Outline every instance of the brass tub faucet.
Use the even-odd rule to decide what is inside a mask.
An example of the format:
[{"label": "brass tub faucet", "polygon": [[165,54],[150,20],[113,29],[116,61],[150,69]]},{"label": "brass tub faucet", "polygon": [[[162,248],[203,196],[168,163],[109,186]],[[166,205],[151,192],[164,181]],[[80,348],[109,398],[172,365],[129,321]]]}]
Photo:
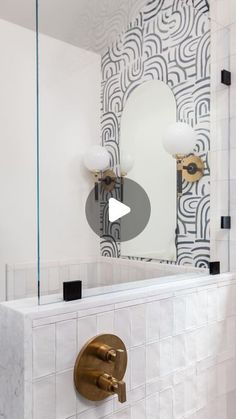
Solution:
[{"label": "brass tub faucet", "polygon": [[122,403],[126,402],[126,386],[123,380],[127,366],[127,351],[125,345],[119,337],[109,334],[104,334],[96,337],[87,342],[80,352],[77,358],[74,369],[74,381],[77,391],[85,398],[92,401],[100,401],[112,395],[117,394],[119,402]]}]

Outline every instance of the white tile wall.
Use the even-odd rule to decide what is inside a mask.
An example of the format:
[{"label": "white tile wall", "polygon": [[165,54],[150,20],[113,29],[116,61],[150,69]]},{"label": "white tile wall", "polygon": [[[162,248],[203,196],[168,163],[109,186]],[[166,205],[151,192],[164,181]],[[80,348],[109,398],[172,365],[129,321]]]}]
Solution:
[{"label": "white tile wall", "polygon": [[[122,300],[116,307],[111,305],[91,309],[69,313],[65,315],[51,316],[31,322],[32,329],[24,329],[28,334],[27,354],[30,349],[30,340],[33,351],[33,360],[25,364],[27,381],[29,410],[31,398],[34,419],[71,419],[75,417],[81,419],[121,418],[134,419],[185,419],[189,418],[220,419],[235,419],[236,365],[236,324],[235,283],[223,281],[218,283],[199,288],[189,288],[170,293],[167,299],[163,295],[148,297],[141,300],[134,300],[128,304],[126,295],[122,308]],[[116,333],[127,342],[128,354],[128,367],[125,379],[127,383],[127,402],[122,406],[115,397],[98,404],[87,401],[75,392],[73,384],[73,368],[78,352],[87,340],[101,332]],[[26,415],[23,419],[31,419]],[[160,327],[161,322],[166,323]]]},{"label": "white tile wall", "polygon": [[[212,46],[211,50],[212,58],[212,120],[211,143],[212,154],[211,163],[212,176],[211,201],[212,217],[211,238],[212,244],[211,255],[212,259],[221,261],[223,271],[229,270],[234,272],[236,268],[236,240],[235,227],[236,223],[235,200],[236,182],[235,184],[236,173],[235,169],[236,149],[235,133],[236,123],[235,119],[236,113],[236,89],[235,85],[236,67],[236,4],[235,0],[211,0],[212,36]],[[221,69],[225,68],[232,71],[232,86],[229,88],[221,85],[219,77]],[[232,220],[232,230],[230,233],[220,231],[220,216],[231,214]],[[230,182],[230,190],[228,187],[228,182]],[[229,172],[226,166],[230,167]]]}]

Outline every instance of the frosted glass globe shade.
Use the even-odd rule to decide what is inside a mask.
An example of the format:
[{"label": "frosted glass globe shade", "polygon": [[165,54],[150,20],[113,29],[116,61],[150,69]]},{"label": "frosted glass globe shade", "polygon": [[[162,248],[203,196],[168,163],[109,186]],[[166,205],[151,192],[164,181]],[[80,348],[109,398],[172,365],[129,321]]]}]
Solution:
[{"label": "frosted glass globe shade", "polygon": [[93,146],[85,153],[84,158],[84,164],[89,171],[102,171],[108,168],[110,160],[108,151],[103,147],[98,145],[94,146]]},{"label": "frosted glass globe shade", "polygon": [[163,145],[165,149],[169,154],[173,155],[187,155],[193,152],[197,140],[195,131],[191,126],[185,123],[181,122],[177,122],[177,123],[170,125],[167,130],[164,136],[163,141]]},{"label": "frosted glass globe shade", "polygon": [[124,153],[121,153],[121,166],[120,164],[121,169],[121,173],[125,173],[125,174],[129,173],[129,171],[133,168],[134,164],[134,159],[132,155]]}]

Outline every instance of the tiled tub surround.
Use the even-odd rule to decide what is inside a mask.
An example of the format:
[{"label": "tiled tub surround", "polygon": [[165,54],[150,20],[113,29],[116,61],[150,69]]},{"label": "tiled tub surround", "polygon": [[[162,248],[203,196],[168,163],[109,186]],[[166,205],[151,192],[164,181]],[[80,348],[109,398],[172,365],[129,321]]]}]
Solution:
[{"label": "tiled tub surround", "polygon": [[[1,375],[0,414],[6,419],[98,419],[102,418],[113,419],[235,419],[236,415],[236,276],[231,273],[213,277],[187,278],[153,286],[99,296],[72,303],[60,303],[38,308],[34,299],[22,300],[0,304],[0,367]],[[98,333],[115,333],[123,339],[128,349],[129,362],[126,376],[128,400],[124,405],[118,404],[116,396],[98,404],[88,402],[76,394],[73,385],[73,367],[77,354],[86,341]]]},{"label": "tiled tub surround", "polygon": [[[153,262],[146,263],[124,259],[102,257],[92,258],[92,257],[81,260],[54,262],[45,263],[41,265],[41,295],[61,294],[64,281],[82,280],[85,293],[95,294],[113,291],[122,288],[130,288],[130,286],[135,287],[135,282],[155,278],[160,278],[164,276],[169,276],[190,273],[206,272],[206,270],[184,266],[175,266]],[[6,265],[6,301],[37,296],[37,269],[35,264],[22,264],[18,265]],[[130,284],[124,285],[126,283]]]}]

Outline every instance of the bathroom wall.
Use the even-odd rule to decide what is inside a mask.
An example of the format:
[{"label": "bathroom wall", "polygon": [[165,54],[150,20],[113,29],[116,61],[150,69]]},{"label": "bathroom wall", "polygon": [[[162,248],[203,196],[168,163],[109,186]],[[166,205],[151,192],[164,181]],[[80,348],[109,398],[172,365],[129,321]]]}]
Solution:
[{"label": "bathroom wall", "polygon": [[[148,3],[130,24],[126,32],[120,35],[117,40],[107,51],[102,60],[102,137],[103,143],[110,151],[114,165],[118,163],[118,154],[120,135],[120,123],[123,110],[127,100],[134,89],[144,82],[155,79],[164,81],[172,90],[175,96],[177,104],[177,118],[190,124],[195,128],[198,138],[196,149],[196,153],[203,158],[205,165],[204,177],[198,182],[193,184],[184,182],[183,189],[183,196],[179,199],[178,218],[178,229],[179,233],[177,239],[178,254],[177,263],[182,264],[189,264],[199,267],[207,267],[210,259],[210,233],[209,229],[210,219],[210,171],[208,154],[210,147],[210,41],[209,6],[206,0],[196,1],[180,0],[156,0]],[[101,250],[103,255],[110,256],[120,256],[119,243],[107,224],[106,233],[102,239]]]},{"label": "bathroom wall", "polygon": [[[46,36],[40,36],[41,102],[40,122],[41,144],[41,168],[42,216],[41,233],[43,258],[49,261],[99,254],[99,241],[85,222],[84,203],[93,182],[83,170],[80,159],[83,153],[90,143],[97,143],[100,135],[99,117],[100,99],[100,60],[99,56]],[[36,263],[36,134],[35,33],[0,19],[0,45],[1,55],[0,78],[0,187],[1,193],[0,218],[0,301],[5,298],[5,264]]]}]

